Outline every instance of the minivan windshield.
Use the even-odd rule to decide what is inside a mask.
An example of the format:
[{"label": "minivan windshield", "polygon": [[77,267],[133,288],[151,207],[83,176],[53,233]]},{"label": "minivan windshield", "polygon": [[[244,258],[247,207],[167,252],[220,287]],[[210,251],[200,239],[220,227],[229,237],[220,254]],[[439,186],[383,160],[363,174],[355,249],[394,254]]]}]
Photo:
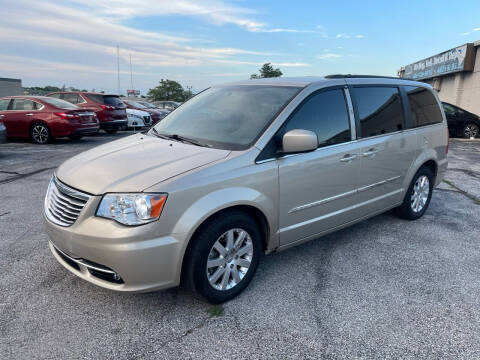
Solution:
[{"label": "minivan windshield", "polygon": [[160,136],[169,136],[174,139],[182,138],[190,139],[214,148],[234,150],[245,150],[253,144],[283,108],[300,91],[299,87],[259,85],[236,85],[232,86],[216,87],[207,89],[188,101],[168,115],[151,130],[148,134]]}]

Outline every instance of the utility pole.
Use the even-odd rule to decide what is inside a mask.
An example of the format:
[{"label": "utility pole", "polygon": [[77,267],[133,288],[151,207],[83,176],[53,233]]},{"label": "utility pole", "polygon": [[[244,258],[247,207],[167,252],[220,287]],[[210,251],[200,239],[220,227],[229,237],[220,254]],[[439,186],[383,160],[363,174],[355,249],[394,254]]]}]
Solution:
[{"label": "utility pole", "polygon": [[133,84],[133,77],[132,66],[132,62],[131,53],[130,56],[130,67],[131,83],[131,90],[133,90],[134,89]]},{"label": "utility pole", "polygon": [[120,69],[119,52],[119,46],[117,43],[117,85],[118,95],[121,96],[120,83]]}]

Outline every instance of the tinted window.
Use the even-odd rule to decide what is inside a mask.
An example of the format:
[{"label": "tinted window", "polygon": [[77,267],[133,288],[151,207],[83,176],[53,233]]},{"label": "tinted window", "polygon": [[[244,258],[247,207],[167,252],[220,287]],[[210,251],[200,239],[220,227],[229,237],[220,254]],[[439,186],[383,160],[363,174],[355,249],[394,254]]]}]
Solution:
[{"label": "tinted window", "polygon": [[55,98],[59,99],[63,97],[61,96],[64,94],[54,94],[50,95],[47,96]]},{"label": "tinted window", "polygon": [[58,108],[65,109],[80,109],[77,106],[69,102],[59,99],[48,97],[44,97],[46,98],[42,98],[42,100],[49,104],[54,106]]},{"label": "tinted window", "polygon": [[116,107],[125,108],[125,106],[119,96],[111,95],[90,94],[87,94],[87,97],[96,102],[102,104]]},{"label": "tinted window", "polygon": [[355,100],[361,125],[361,136],[362,138],[384,134],[402,130],[404,121],[403,116],[402,106],[398,89],[394,87],[354,87],[352,92]]},{"label": "tinted window", "polygon": [[349,118],[343,90],[337,89],[317,93],[310,97],[304,102],[300,106],[286,124],[280,133],[282,135],[291,130],[297,129],[310,130],[317,134],[319,146],[326,146],[346,142],[351,140]]},{"label": "tinted window", "polygon": [[76,104],[78,103],[78,95],[76,94],[71,93],[67,93],[63,95],[62,99],[71,103]]},{"label": "tinted window", "polygon": [[418,127],[442,122],[443,120],[440,108],[433,94],[425,88],[419,87],[406,86],[405,89],[409,99],[412,115],[412,119],[414,126]]},{"label": "tinted window", "polygon": [[247,149],[259,137],[283,107],[298,93],[299,88],[294,87],[242,85],[238,86],[215,87],[205,90],[191,99],[166,117],[154,127],[155,131],[150,132],[153,136],[156,132],[160,134],[177,134],[184,137],[192,138],[218,148],[236,150]]},{"label": "tinted window", "polygon": [[10,102],[10,99],[4,99],[0,100],[0,111],[4,111],[8,109],[8,106]]},{"label": "tinted window", "polygon": [[456,112],[454,107],[449,104],[443,103],[442,102],[443,108],[445,113],[449,115],[454,115],[455,113]]},{"label": "tinted window", "polygon": [[35,105],[33,101],[24,99],[14,99],[13,102],[12,110],[35,110]]},{"label": "tinted window", "polygon": [[132,101],[123,101],[127,104],[135,108],[143,109],[147,109],[148,108],[144,105],[138,102]]}]

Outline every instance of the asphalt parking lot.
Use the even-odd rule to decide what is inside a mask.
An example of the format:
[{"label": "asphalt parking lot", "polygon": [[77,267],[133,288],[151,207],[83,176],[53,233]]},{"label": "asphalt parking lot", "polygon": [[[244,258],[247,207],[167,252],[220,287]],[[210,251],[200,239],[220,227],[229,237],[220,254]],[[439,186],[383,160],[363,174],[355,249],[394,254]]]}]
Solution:
[{"label": "asphalt parking lot", "polygon": [[76,277],[59,265],[50,253],[43,227],[42,209],[44,194],[53,171],[63,160],[92,147],[127,134],[104,134],[76,141],[60,140],[53,144],[38,146],[25,142],[11,142],[0,145],[0,351],[2,359],[103,358],[128,359],[159,358],[232,359],[328,358],[335,359],[457,358],[480,359],[480,141],[452,140],[450,144],[449,167],[446,180],[434,194],[430,207],[423,218],[414,222],[400,220],[389,212],[309,243],[264,258],[252,283],[246,291],[233,301],[214,307],[197,299],[183,288],[138,295],[118,294],[92,285]]}]

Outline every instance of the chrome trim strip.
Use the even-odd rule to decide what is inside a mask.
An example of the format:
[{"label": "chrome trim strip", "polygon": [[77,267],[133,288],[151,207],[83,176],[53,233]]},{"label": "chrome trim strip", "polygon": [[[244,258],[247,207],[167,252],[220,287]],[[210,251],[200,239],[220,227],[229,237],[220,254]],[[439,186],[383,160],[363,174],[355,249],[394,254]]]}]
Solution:
[{"label": "chrome trim strip", "polygon": [[348,87],[345,87],[344,89],[345,95],[345,97],[347,101],[347,105],[349,113],[349,117],[351,133],[351,139],[354,140],[356,139],[356,126],[353,105]]},{"label": "chrome trim strip", "polygon": [[402,176],[396,176],[391,178],[359,188],[353,190],[320,200],[295,207],[288,211],[288,214],[303,210],[320,205],[336,200],[361,192],[368,190],[372,188],[380,186],[398,179]]},{"label": "chrome trim strip", "polygon": [[91,264],[80,258],[74,258],[71,256],[62,251],[57,247],[50,240],[50,242],[57,252],[61,253],[64,256],[70,260],[78,264],[78,265],[86,267],[87,269],[91,269],[96,271],[101,272],[108,274],[116,274],[115,271],[110,270],[103,268],[98,267]]},{"label": "chrome trim strip", "polygon": [[[78,199],[85,201],[88,201],[91,197],[87,194],[74,189],[64,184],[58,180],[56,176],[53,177],[55,184],[59,190],[67,195],[71,196]],[[85,204],[81,204],[82,206]]]},{"label": "chrome trim strip", "polygon": [[391,178],[390,178],[380,181],[376,183],[371,184],[357,189],[357,192],[362,192],[385,184],[389,182],[391,182],[400,178],[402,176],[396,176]]},{"label": "chrome trim strip", "polygon": [[327,198],[317,201],[299,206],[294,208],[289,211],[288,210],[288,214],[299,211],[303,210],[323,204],[336,200],[352,195],[357,193],[357,189],[356,189],[340,194]]},{"label": "chrome trim strip", "polygon": [[279,232],[280,233],[291,230],[307,225],[326,219],[330,217],[338,215],[345,212],[353,210],[362,206],[364,206],[374,202],[397,194],[403,192],[403,188],[391,192],[383,195],[352,206],[329,213],[316,218],[310,219],[306,221],[291,225],[280,229]]}]

